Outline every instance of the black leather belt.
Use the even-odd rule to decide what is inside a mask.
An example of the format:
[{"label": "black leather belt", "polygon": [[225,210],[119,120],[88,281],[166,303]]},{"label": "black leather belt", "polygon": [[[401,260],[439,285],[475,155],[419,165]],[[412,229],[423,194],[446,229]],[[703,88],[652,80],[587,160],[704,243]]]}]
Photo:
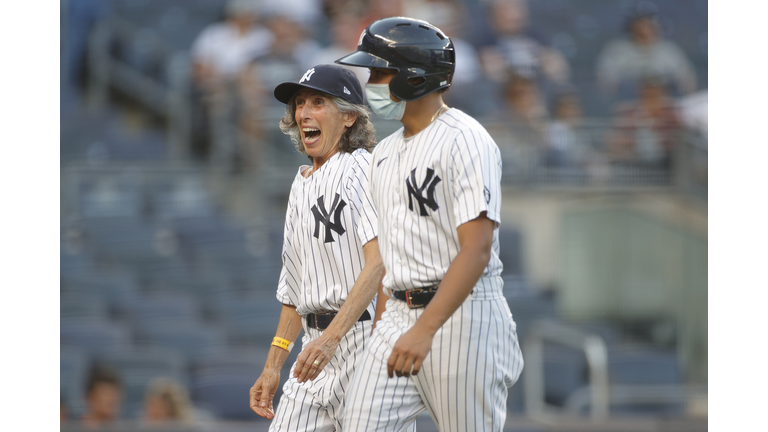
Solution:
[{"label": "black leather belt", "polygon": [[[312,313],[305,315],[307,322],[307,327],[320,330],[324,330],[327,328],[338,313],[339,312],[322,312],[320,313]],[[357,321],[365,321],[371,319],[370,314],[366,309]]]},{"label": "black leather belt", "polygon": [[437,285],[429,287],[400,291],[392,291],[392,297],[406,302],[409,308],[418,308],[425,307],[431,300],[437,292]]}]

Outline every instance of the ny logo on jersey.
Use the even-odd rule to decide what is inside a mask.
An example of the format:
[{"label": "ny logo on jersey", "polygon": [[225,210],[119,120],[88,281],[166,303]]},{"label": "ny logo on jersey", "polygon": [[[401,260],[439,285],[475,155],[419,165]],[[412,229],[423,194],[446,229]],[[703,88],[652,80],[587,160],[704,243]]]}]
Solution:
[{"label": "ny logo on jersey", "polygon": [[[414,197],[418,202],[420,216],[428,216],[426,208],[427,207],[434,211],[438,209],[438,205],[435,199],[435,187],[441,180],[440,176],[434,175],[432,168],[427,168],[425,178],[421,185],[417,187],[416,179],[415,175],[416,169],[412,169],[410,177],[406,179],[406,184],[409,196],[409,210],[414,210],[413,203]],[[426,196],[424,196],[424,189],[426,189]]]},{"label": "ny logo on jersey", "polygon": [[[311,209],[315,219],[315,224],[313,236],[319,239],[319,228],[321,222],[325,227],[325,232],[324,243],[334,242],[331,231],[335,231],[340,236],[345,233],[345,229],[342,227],[340,219],[342,210],[348,204],[342,200],[337,192],[330,209],[326,211],[324,203],[324,196],[320,196],[317,201],[317,205],[313,205]],[[328,217],[333,212],[334,222],[331,222]]]}]

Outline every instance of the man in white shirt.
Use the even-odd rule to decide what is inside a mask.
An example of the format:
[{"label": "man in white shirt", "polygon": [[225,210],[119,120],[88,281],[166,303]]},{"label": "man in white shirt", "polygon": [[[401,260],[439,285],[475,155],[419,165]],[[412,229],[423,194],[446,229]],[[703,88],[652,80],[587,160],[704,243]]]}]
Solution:
[{"label": "man in white shirt", "polygon": [[383,431],[402,430],[413,425],[416,418],[427,410],[440,431],[502,430],[506,414],[507,389],[519,378],[523,364],[514,322],[502,289],[498,234],[501,203],[501,161],[498,147],[483,126],[467,114],[445,105],[441,95],[450,85],[455,67],[455,54],[452,42],[441,30],[425,21],[396,16],[375,21],[361,35],[357,51],[336,61],[341,64],[371,68],[371,74],[365,91],[371,110],[384,119],[399,120],[404,126],[380,142],[374,150],[370,168],[370,192],[379,220],[379,247],[385,271],[377,302],[374,331],[358,368],[367,372],[355,374],[347,392],[343,423],[344,431]]}]

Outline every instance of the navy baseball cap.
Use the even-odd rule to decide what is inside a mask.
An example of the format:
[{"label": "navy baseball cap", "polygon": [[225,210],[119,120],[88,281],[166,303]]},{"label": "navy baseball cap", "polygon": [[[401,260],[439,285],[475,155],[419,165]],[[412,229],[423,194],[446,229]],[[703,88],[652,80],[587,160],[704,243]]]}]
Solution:
[{"label": "navy baseball cap", "polygon": [[318,65],[308,70],[301,78],[298,83],[292,82],[285,82],[278,85],[274,91],[274,95],[278,101],[287,104],[296,93],[303,88],[308,88],[324,92],[334,96],[340,97],[351,103],[358,105],[364,105],[363,92],[359,80],[353,71],[341,66],[324,64]]}]

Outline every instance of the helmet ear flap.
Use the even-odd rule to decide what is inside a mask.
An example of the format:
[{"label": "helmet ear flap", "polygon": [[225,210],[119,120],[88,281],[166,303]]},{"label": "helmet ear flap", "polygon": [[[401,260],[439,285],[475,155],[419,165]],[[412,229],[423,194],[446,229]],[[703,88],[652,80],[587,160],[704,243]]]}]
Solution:
[{"label": "helmet ear flap", "polygon": [[399,71],[392,79],[390,82],[389,87],[392,94],[399,99],[405,101],[411,101],[420,98],[428,92],[427,79],[421,79],[414,83],[408,81],[417,76],[404,69]]},{"label": "helmet ear flap", "polygon": [[[389,87],[392,94],[399,99],[405,101],[410,101],[418,99],[428,94],[440,89],[450,87],[452,76],[452,72],[447,74],[438,74],[422,75],[405,69],[398,72],[390,82]],[[408,82],[414,78],[418,80],[415,82]]]}]

